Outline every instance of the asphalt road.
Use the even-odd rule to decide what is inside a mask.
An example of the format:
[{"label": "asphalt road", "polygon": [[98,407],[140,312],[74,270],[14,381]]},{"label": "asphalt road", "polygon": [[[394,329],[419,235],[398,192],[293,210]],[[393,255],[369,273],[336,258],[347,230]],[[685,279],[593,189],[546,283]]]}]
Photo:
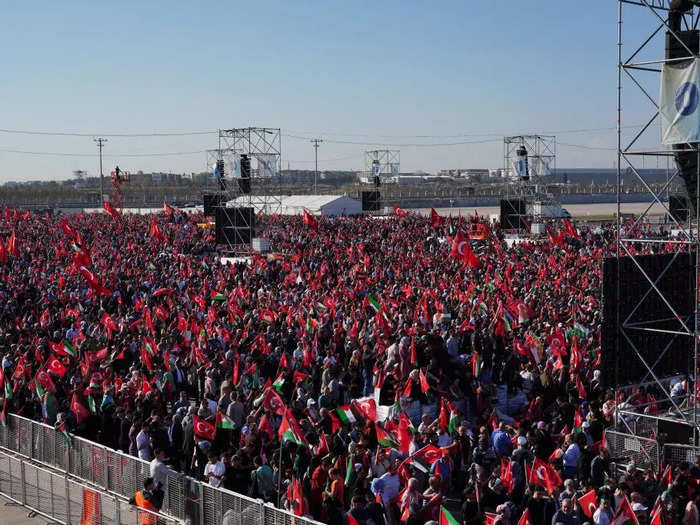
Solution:
[{"label": "asphalt road", "polygon": [[[593,204],[571,204],[562,206],[575,218],[584,220],[588,217],[612,216],[616,214],[617,210],[617,203],[597,203]],[[481,216],[486,216],[500,213],[500,208],[496,206],[491,206],[487,207],[451,208],[435,208],[440,215],[457,215],[461,212],[462,216],[474,214],[475,208]],[[622,213],[628,213],[638,215],[642,213],[648,208],[651,203],[623,203],[621,207]],[[662,215],[666,212],[658,203],[654,203],[649,213],[652,215]],[[430,214],[430,208],[420,208],[412,211],[416,211],[425,215]]]}]

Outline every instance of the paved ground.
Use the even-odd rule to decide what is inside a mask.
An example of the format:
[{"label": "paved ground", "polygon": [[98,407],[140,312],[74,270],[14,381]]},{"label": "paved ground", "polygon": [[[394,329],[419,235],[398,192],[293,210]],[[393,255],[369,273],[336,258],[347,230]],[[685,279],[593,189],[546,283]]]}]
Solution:
[{"label": "paved ground", "polygon": [[[617,207],[616,203],[597,203],[593,204],[571,204],[562,206],[574,217],[582,219],[590,217],[613,216],[617,211]],[[481,216],[500,213],[500,208],[496,206],[489,206],[487,207],[449,208],[436,208],[437,212],[442,215],[458,215],[461,210],[462,215],[474,214],[475,208]],[[622,213],[630,213],[638,215],[646,210],[650,203],[623,203],[622,208]],[[649,213],[655,215],[661,215],[666,212],[657,202],[652,207]],[[422,208],[414,210],[427,215],[430,213],[430,208]]]},{"label": "paved ground", "polygon": [[10,502],[11,501],[1,496],[0,497],[0,523],[15,525],[41,525],[45,524],[49,521],[40,515],[33,518],[29,518],[28,515],[30,510]]}]

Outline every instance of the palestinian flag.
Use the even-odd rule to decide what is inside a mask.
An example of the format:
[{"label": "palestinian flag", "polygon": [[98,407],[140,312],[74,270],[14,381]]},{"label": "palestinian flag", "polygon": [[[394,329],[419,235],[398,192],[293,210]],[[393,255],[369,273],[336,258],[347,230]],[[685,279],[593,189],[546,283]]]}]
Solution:
[{"label": "palestinian flag", "polygon": [[327,310],[327,308],[323,303],[319,302],[317,302],[315,306],[316,311],[319,315],[323,315]]},{"label": "palestinian flag", "polygon": [[37,379],[35,379],[35,387],[37,394],[37,395],[42,402],[46,394],[45,390]]},{"label": "palestinian flag", "polygon": [[355,462],[354,454],[350,454],[347,461],[346,466],[346,476],[344,482],[346,487],[351,486],[356,480],[357,476],[354,467]]},{"label": "palestinian flag", "polygon": [[287,419],[287,415],[284,415],[281,422],[280,426],[278,430],[278,436],[282,442],[286,441],[295,443],[298,445],[305,445],[301,438],[297,435]]},{"label": "palestinian flag", "polygon": [[353,413],[352,413],[350,405],[347,405],[342,407],[335,409],[335,413],[336,413],[338,417],[344,424],[349,425],[357,421]]},{"label": "palestinian flag", "polygon": [[72,357],[75,358],[77,354],[77,352],[75,348],[72,344],[68,339],[64,339],[63,342],[63,350],[67,353]]},{"label": "palestinian flag", "polygon": [[218,292],[214,291],[212,291],[211,294],[211,299],[217,301],[225,301],[227,300],[226,296]]},{"label": "palestinian flag", "polygon": [[444,506],[440,506],[439,522],[438,520],[439,525],[459,525],[459,523]]},{"label": "palestinian flag", "polygon": [[9,382],[9,380],[5,379],[4,384],[4,396],[6,400],[10,400],[13,399],[13,390]]},{"label": "palestinian flag", "polygon": [[399,445],[394,437],[376,423],[375,424],[376,432],[378,443],[379,445],[384,447],[398,449]]},{"label": "palestinian flag", "polygon": [[475,378],[478,378],[481,373],[483,368],[483,364],[481,358],[479,354],[475,352],[472,357],[471,362],[472,360],[472,373]]},{"label": "palestinian flag", "polygon": [[216,422],[216,428],[226,430],[234,430],[236,427],[235,423],[227,416],[217,409]]},{"label": "palestinian flag", "polygon": [[364,306],[370,306],[376,311],[374,312],[379,312],[381,309],[381,305],[377,299],[372,296],[373,295],[368,294],[365,298],[366,305]]},{"label": "palestinian flag", "polygon": [[66,429],[65,422],[63,422],[57,428],[66,442],[66,444],[69,448],[72,447],[72,441]]},{"label": "palestinian flag", "polygon": [[573,328],[569,331],[567,335],[572,336],[577,336],[581,338],[587,337],[589,330],[584,326],[578,322],[574,322]]},{"label": "palestinian flag", "polygon": [[278,392],[280,392],[283,386],[285,381],[282,375],[281,375],[273,382],[272,387]]},{"label": "palestinian flag", "polygon": [[457,411],[448,403],[450,409],[448,431],[450,434],[454,434],[457,430],[460,423],[459,417]]}]

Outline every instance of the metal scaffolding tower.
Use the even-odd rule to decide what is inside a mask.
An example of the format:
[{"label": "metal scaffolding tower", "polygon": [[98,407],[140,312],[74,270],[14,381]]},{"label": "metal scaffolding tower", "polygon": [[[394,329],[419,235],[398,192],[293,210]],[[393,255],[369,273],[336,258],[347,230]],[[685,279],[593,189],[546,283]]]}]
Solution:
[{"label": "metal scaffolding tower", "polygon": [[[505,199],[523,199],[526,204],[523,218],[533,224],[542,224],[545,219],[549,218],[558,211],[561,207],[552,194],[547,193],[546,182],[556,167],[556,137],[549,135],[533,135],[516,135],[504,137],[504,165],[503,174],[506,180]],[[527,159],[522,172],[518,173],[518,162],[522,151],[526,153]],[[527,172],[526,180],[522,177]]]},{"label": "metal scaffolding tower", "polygon": [[373,150],[369,151],[365,151],[365,173],[368,180],[375,176],[380,178],[380,182],[383,183],[390,177],[397,177],[400,173],[400,150]]},{"label": "metal scaffolding tower", "polygon": [[[255,238],[255,215],[260,214],[268,215],[281,213],[281,132],[279,128],[265,128],[249,127],[245,128],[219,129],[218,148],[207,151],[207,169],[216,169],[215,193],[219,194],[222,203],[228,203],[223,210],[241,230],[250,229]],[[229,252],[236,255],[245,255],[252,251],[251,243],[227,240]],[[235,212],[245,208],[253,208],[254,216]],[[222,172],[216,167],[223,162]]]},{"label": "metal scaffolding tower", "polygon": [[[618,0],[617,12],[618,24],[617,55],[618,64],[617,87],[617,223],[616,248],[618,287],[617,294],[620,298],[621,257],[630,260],[643,277],[642,282],[648,283],[648,288],[642,291],[643,296],[632,313],[623,318],[618,304],[616,316],[617,330],[615,350],[619,356],[621,351],[631,352],[641,363],[647,375],[639,383],[650,381],[665,398],[657,401],[669,406],[678,420],[698,431],[698,411],[695,379],[698,368],[698,292],[695,286],[694,312],[690,315],[683,315],[672,307],[672,299],[664,294],[658,285],[662,276],[679,257],[688,257],[695,269],[694,282],[698,283],[698,235],[697,230],[700,208],[697,201],[686,223],[680,223],[671,214],[664,197],[666,190],[681,172],[677,169],[658,192],[646,180],[641,170],[644,160],[664,158],[674,161],[674,151],[697,151],[698,144],[685,144],[682,150],[660,146],[659,87],[662,68],[665,64],[698,57],[669,25],[672,4],[679,4],[668,0]],[[680,233],[671,243],[668,239],[643,238],[643,242],[671,248],[673,256],[658,277],[652,278],[643,267],[634,245],[641,241],[631,233],[647,220],[655,202],[661,205]],[[686,338],[689,350],[687,375],[689,395],[683,400],[672,398],[668,384],[655,370],[671,343],[678,338]],[[632,221],[624,219],[623,189],[624,177],[641,182],[652,200],[644,212]],[[644,357],[633,341],[633,334],[640,332],[667,334],[669,346],[660,348],[654,362]],[[632,320],[635,311],[649,294],[657,294],[666,308],[658,313],[658,319],[643,321]],[[629,422],[653,416],[636,413],[618,410],[618,429],[624,424],[631,435],[639,436],[639,432],[632,429]],[[699,11],[689,3],[689,10],[682,15],[682,25],[689,30],[698,28]],[[641,128],[631,131],[626,122],[639,122],[639,107],[648,109],[649,117]],[[666,58],[665,50],[670,43],[674,46],[684,49],[682,57]],[[630,19],[630,30],[623,33],[624,15]]]}]

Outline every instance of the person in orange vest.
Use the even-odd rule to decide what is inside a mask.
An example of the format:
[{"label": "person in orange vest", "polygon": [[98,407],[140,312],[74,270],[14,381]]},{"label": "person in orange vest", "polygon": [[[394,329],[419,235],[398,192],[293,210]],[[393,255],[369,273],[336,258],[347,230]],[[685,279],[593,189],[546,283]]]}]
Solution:
[{"label": "person in orange vest", "polygon": [[129,500],[129,503],[143,509],[145,509],[151,512],[138,512],[139,523],[143,525],[155,525],[157,522],[157,518],[152,512],[159,512],[163,502],[164,495],[162,489],[156,486],[152,477],[149,477],[144,480],[144,489],[135,493],[133,497]]}]

